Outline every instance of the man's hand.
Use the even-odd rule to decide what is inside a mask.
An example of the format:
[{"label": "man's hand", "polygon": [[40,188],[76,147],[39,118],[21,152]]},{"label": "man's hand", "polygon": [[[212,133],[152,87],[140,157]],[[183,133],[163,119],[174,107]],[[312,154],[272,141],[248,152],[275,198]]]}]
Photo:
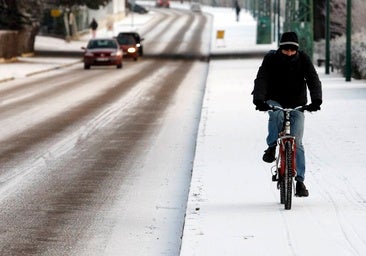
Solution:
[{"label": "man's hand", "polygon": [[256,110],[262,111],[266,111],[271,110],[271,107],[264,101],[259,100],[256,100],[252,102],[256,105]]},{"label": "man's hand", "polygon": [[314,112],[317,111],[321,109],[320,106],[322,103],[322,101],[320,100],[315,100],[304,109],[310,112]]}]

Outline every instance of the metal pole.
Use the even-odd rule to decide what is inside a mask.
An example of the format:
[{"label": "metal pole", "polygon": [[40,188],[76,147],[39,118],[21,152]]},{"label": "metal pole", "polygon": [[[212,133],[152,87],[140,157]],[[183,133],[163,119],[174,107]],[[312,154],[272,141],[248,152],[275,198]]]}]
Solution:
[{"label": "metal pole", "polygon": [[279,0],[274,0],[272,1],[271,10],[272,19],[273,27],[273,31],[272,29],[273,35],[273,40],[271,41],[276,41],[276,10],[275,12],[276,8],[276,2]]},{"label": "metal pole", "polygon": [[352,22],[351,18],[351,14],[352,6],[351,0],[347,0],[347,11],[346,36],[346,77],[346,81],[351,81],[352,66],[351,65],[351,42],[352,26],[351,22]]},{"label": "metal pole", "polygon": [[325,74],[329,74],[330,58],[330,0],[326,0],[326,36],[325,41],[326,39],[325,60]]},{"label": "metal pole", "polygon": [[282,22],[280,21],[281,15],[281,0],[278,0],[277,3],[277,41],[278,45],[279,45],[281,33],[280,23]]}]

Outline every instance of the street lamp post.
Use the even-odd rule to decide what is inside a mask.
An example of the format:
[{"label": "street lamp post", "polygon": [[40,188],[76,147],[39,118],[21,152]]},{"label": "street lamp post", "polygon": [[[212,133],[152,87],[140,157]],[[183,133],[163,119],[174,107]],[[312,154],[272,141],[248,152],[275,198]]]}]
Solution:
[{"label": "street lamp post", "polygon": [[352,66],[351,65],[351,43],[352,25],[351,14],[352,6],[352,2],[351,0],[347,0],[347,12],[346,31],[346,68],[345,72],[346,77],[346,81],[351,81]]}]

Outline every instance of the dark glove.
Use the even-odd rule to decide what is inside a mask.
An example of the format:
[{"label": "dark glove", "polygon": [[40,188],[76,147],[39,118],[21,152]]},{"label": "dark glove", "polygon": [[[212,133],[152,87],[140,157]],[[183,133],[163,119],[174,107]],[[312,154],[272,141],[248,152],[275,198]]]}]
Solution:
[{"label": "dark glove", "polygon": [[312,103],[307,106],[306,106],[305,110],[310,111],[308,112],[313,112],[317,111],[321,109],[320,106],[322,104],[322,100],[314,100]]},{"label": "dark glove", "polygon": [[266,111],[271,110],[271,107],[264,101],[258,100],[254,100],[253,102],[256,106],[256,110],[262,111]]}]

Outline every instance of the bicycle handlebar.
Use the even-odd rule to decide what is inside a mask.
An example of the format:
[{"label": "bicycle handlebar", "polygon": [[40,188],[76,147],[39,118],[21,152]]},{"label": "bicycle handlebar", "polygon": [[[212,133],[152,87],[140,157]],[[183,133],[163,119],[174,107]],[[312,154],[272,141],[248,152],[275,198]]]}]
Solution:
[{"label": "bicycle handlebar", "polygon": [[269,105],[272,111],[276,110],[287,111],[291,111],[298,110],[303,112],[303,111],[307,110],[307,106],[309,105],[298,106],[294,108],[283,108],[279,106]]}]

